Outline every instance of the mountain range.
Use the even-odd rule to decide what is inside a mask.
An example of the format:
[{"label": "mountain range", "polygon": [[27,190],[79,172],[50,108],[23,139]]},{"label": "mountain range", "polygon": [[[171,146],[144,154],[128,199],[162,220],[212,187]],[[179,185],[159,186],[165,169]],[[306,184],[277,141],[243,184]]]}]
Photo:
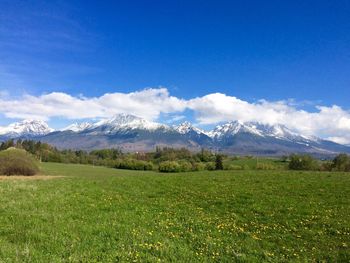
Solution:
[{"label": "mountain range", "polygon": [[256,122],[248,122],[232,121],[216,127],[210,131],[205,131],[195,127],[189,121],[176,126],[171,126],[146,120],[133,115],[123,114],[118,114],[109,119],[91,123],[75,123],[63,129],[55,131],[48,126],[46,122],[35,120],[26,120],[11,124],[6,127],[0,127],[0,141],[23,138],[38,140],[49,143],[60,149],[79,149],[88,150],[106,148],[119,148],[126,152],[139,151],[153,151],[156,146],[183,147],[196,151],[205,148],[231,154],[244,154],[276,156],[294,153],[307,153],[320,156],[330,156],[342,152],[350,153],[350,147],[315,137],[301,135],[280,124],[272,125],[263,124]]}]

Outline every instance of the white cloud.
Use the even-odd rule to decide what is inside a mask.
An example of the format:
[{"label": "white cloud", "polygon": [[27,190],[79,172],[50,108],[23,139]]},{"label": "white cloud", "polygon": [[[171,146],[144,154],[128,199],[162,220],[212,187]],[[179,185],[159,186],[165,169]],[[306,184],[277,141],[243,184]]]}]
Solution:
[{"label": "white cloud", "polygon": [[186,103],[185,101],[169,95],[167,89],[163,88],[157,89],[147,89],[140,91],[129,93],[107,93],[100,97],[85,98],[80,96],[76,97],[63,93],[56,92],[38,96],[25,95],[21,99],[11,100],[0,99],[0,110],[6,117],[13,118],[29,118],[42,119],[46,120],[52,117],[61,117],[69,119],[98,118],[106,118],[118,113],[128,113],[149,119],[157,119],[160,113],[164,113],[179,112],[184,110]]},{"label": "white cloud", "polygon": [[209,124],[232,120],[253,121],[259,121],[267,123],[278,123],[283,118],[282,111],[287,109],[289,107],[279,102],[275,103],[270,103],[266,101],[262,101],[256,104],[247,102],[234,97],[219,93],[213,93],[215,94],[210,94],[203,97],[196,98],[188,101],[188,107],[195,111],[198,121],[203,124]]},{"label": "white cloud", "polygon": [[337,143],[346,145],[350,145],[350,136],[345,134],[343,137],[328,137],[324,139],[326,139]]},{"label": "white cloud", "polygon": [[201,124],[214,124],[231,120],[256,121],[272,124],[279,123],[284,124],[290,128],[307,135],[315,135],[341,143],[350,144],[350,112],[335,105],[330,107],[322,106],[316,106],[315,111],[310,112],[296,108],[296,104],[293,100],[273,101],[262,100],[252,103],[220,93],[215,93],[187,100],[171,96],[166,88],[152,88],[129,93],[107,93],[99,97],[94,97],[72,96],[68,94],[55,92],[38,96],[25,95],[19,99],[12,99],[0,96],[0,111],[5,117],[22,119],[31,118],[47,120],[53,117],[60,117],[68,119],[107,118],[118,113],[130,113],[151,120],[155,120],[162,114],[172,114],[181,113],[188,109],[193,110],[197,122]]},{"label": "white cloud", "polygon": [[315,112],[309,112],[298,109],[287,101],[270,102],[265,100],[261,100],[256,103],[250,103],[231,96],[219,93],[211,94],[188,101],[188,106],[195,111],[198,121],[203,124],[209,124],[232,120],[251,121],[256,121],[270,124],[274,124],[278,123],[283,124],[305,135],[314,135],[330,139],[337,142],[346,143],[350,143],[350,112],[345,110],[340,107],[335,105],[330,107],[321,106],[317,106]]}]

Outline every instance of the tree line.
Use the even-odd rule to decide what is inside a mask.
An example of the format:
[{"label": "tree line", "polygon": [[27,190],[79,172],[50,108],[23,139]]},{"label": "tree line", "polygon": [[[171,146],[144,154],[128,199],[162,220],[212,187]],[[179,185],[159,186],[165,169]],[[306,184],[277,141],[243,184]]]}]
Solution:
[{"label": "tree line", "polygon": [[350,172],[350,159],[349,155],[345,154],[340,154],[336,156],[331,160],[320,161],[316,159],[309,155],[302,155],[294,154],[289,157],[289,163],[288,168],[291,170],[300,170],[323,171],[331,171]]},{"label": "tree line", "polygon": [[0,144],[0,151],[13,147],[25,150],[33,155],[39,160],[43,162],[74,163],[72,164],[87,164],[99,166],[104,166],[121,169],[142,170],[158,170],[162,172],[178,172],[208,170],[223,170],[223,160],[225,156],[220,154],[215,154],[208,150],[204,149],[197,153],[194,153],[185,148],[177,149],[166,147],[156,147],[155,152],[146,152],[124,153],[119,149],[105,149],[89,151],[77,150],[60,150],[48,144],[39,141],[18,139],[5,141]]}]

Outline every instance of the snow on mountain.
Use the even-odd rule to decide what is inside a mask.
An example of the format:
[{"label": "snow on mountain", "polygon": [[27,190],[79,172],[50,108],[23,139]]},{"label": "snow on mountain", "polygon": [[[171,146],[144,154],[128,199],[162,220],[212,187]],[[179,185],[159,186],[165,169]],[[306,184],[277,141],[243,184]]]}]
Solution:
[{"label": "snow on mountain", "polygon": [[12,138],[24,136],[36,136],[45,135],[49,133],[55,131],[49,127],[48,124],[43,121],[37,120],[24,120],[20,122],[13,123],[5,127],[0,128],[0,135],[3,136]]},{"label": "snow on mountain", "polygon": [[[220,140],[222,137],[229,136],[233,136],[239,133],[249,133],[258,136],[266,137],[267,136],[285,140],[306,142],[310,141],[317,142],[319,139],[315,137],[308,137],[300,135],[292,131],[285,126],[280,124],[272,125],[263,124],[256,122],[250,122],[232,121],[216,127],[212,130],[207,132],[195,127],[189,122],[184,122],[179,125],[170,127],[166,125],[149,121],[133,115],[125,114],[117,114],[111,118],[94,123],[85,122],[81,123],[74,123],[63,129],[60,131],[72,131],[78,133],[84,131],[89,131],[93,134],[97,134],[101,133],[106,134],[112,134],[118,132],[126,132],[129,130],[141,130],[154,131],[161,128],[164,131],[175,131],[183,135],[193,132],[199,135],[204,134],[214,139]],[[0,135],[13,138],[23,136],[38,136],[45,135],[53,131],[45,122],[37,120],[22,120],[24,121],[13,123],[6,127],[0,127]]]},{"label": "snow on mountain", "polygon": [[[216,127],[208,132],[199,129],[188,122],[175,126],[170,126],[150,121],[129,114],[118,114],[107,120],[103,120],[95,123],[75,123],[53,134],[51,129],[44,121],[26,120],[11,124],[6,127],[0,127],[0,140],[12,138],[29,138],[38,139],[61,148],[88,149],[94,149],[110,147],[118,147],[125,143],[126,150],[145,151],[154,149],[155,145],[166,145],[170,147],[188,147],[193,149],[206,148],[217,148],[228,153],[257,154],[277,155],[298,152],[321,154],[333,154],[339,152],[350,152],[349,147],[311,136],[301,135],[280,124],[271,125],[251,122],[232,121]],[[61,131],[74,131],[75,134],[65,133]]]},{"label": "snow on mountain", "polygon": [[62,131],[66,131],[81,132],[90,128],[94,125],[88,122],[84,122],[82,123],[74,123],[68,126],[61,130]]},{"label": "snow on mountain", "polygon": [[[195,127],[189,122],[184,122],[176,126],[171,127],[160,123],[152,122],[136,116],[127,114],[117,114],[111,118],[94,123],[85,122],[81,123],[73,123],[60,131],[72,131],[76,133],[84,132],[90,135],[113,135],[119,133],[127,134],[130,131],[140,130],[152,132],[156,131],[160,131],[165,134],[168,132],[172,133],[176,132],[180,135],[208,135],[212,140],[212,142],[225,140],[238,134],[244,133],[259,137],[283,140],[308,146],[321,144],[323,140],[313,136],[304,136],[299,134],[280,124],[271,125],[254,122],[250,122],[232,121],[216,127],[212,130],[208,132]],[[45,122],[36,120],[23,120],[23,121],[11,124],[6,127],[0,127],[0,136],[4,138],[15,138],[24,136],[28,136],[32,137],[45,135],[54,131]],[[207,140],[205,143],[209,143]]]},{"label": "snow on mountain", "polygon": [[181,134],[187,134],[191,132],[194,132],[200,135],[201,134],[206,134],[206,132],[198,128],[194,127],[191,123],[186,121],[177,126],[173,126],[174,129]]},{"label": "snow on mountain", "polygon": [[302,136],[292,131],[285,126],[280,124],[269,125],[267,124],[263,124],[255,122],[251,122],[246,124],[247,125],[256,129],[264,136],[269,136],[274,137],[280,139],[286,139],[291,140],[300,139],[303,137]]},{"label": "snow on mountain", "polygon": [[292,141],[298,141],[304,144],[311,141],[316,143],[319,139],[315,137],[309,137],[301,135],[291,130],[285,126],[280,124],[271,125],[267,124],[264,124],[256,122],[248,122],[244,123],[239,121],[233,121],[228,123],[218,126],[208,133],[212,138],[220,140],[222,137],[229,136],[233,136],[239,133],[249,133],[257,136],[266,137],[272,137],[278,139]]},{"label": "snow on mountain", "polygon": [[248,125],[252,125],[260,131],[264,136],[268,136],[273,137],[279,139],[291,141],[297,141],[300,143],[307,144],[310,142],[316,142],[316,143],[320,141],[320,138],[319,138],[315,136],[308,136],[297,133],[293,131],[284,125],[280,124],[276,124],[272,125],[256,123],[248,123]]},{"label": "snow on mountain", "polygon": [[208,135],[213,138],[218,139],[219,139],[225,136],[233,136],[240,132],[245,132],[254,134],[259,136],[263,136],[263,133],[257,129],[254,125],[247,125],[240,121],[232,121],[225,124],[221,125],[215,127],[212,131],[208,132]]},{"label": "snow on mountain", "polygon": [[159,129],[169,129],[169,127],[163,124],[158,123],[149,121],[142,118],[127,114],[118,114],[107,120],[103,120],[94,124],[92,128],[98,129],[102,127],[105,134],[121,131],[134,130],[138,129],[141,130],[146,130],[153,131]]}]

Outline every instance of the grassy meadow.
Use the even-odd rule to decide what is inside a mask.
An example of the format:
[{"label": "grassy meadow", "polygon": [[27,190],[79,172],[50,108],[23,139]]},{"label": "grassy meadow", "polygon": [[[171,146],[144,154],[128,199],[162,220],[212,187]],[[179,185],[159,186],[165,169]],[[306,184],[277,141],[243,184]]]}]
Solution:
[{"label": "grassy meadow", "polygon": [[188,262],[350,262],[350,177],[349,173],[238,170],[234,171],[212,171],[170,174],[163,174],[154,172],[121,170],[83,165],[42,163],[42,175],[51,175],[45,180],[41,177],[29,179],[18,178],[0,179],[0,262]]}]

